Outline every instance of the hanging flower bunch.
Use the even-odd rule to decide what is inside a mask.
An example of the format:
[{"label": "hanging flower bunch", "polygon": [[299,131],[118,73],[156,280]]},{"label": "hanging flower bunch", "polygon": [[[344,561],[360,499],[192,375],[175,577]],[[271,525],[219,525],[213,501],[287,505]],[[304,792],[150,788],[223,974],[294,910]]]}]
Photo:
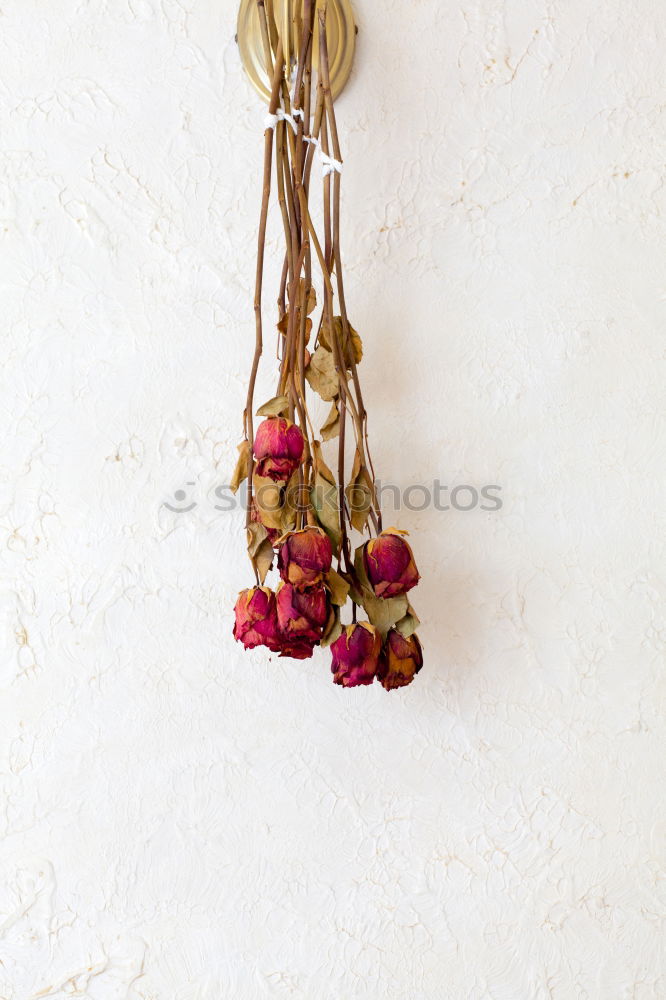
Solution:
[{"label": "hanging flower bunch", "polygon": [[[282,656],[310,659],[316,646],[331,647],[333,681],[344,687],[370,685],[376,678],[387,691],[409,685],[423,665],[422,649],[415,632],[419,623],[409,599],[420,577],[405,532],[383,526],[368,443],[367,418],[358,373],[363,346],[347,315],[340,247],[341,152],[330,84],[325,5],[317,11],[316,0],[304,0],[295,45],[277,29],[271,3],[257,2],[272,90],[266,123],[262,205],[260,217],[255,297],[256,343],[244,418],[245,432],[232,485],[235,491],[247,479],[247,546],[257,585],[240,593],[235,609],[234,637],[248,649],[263,646]],[[254,388],[263,348],[262,294],[267,220],[274,170],[286,242],[277,316],[279,372],[276,396],[255,411],[261,420],[255,428]],[[314,166],[320,166],[323,174],[323,233],[316,233],[310,210]],[[330,411],[317,435],[308,404],[313,393],[330,405]],[[337,441],[336,474],[324,460],[323,443]],[[316,86],[313,82],[314,19],[318,17],[319,71]],[[281,579],[274,591],[264,583],[274,564]],[[343,626],[342,615],[349,606],[351,622]],[[315,283],[321,288],[322,304],[318,310]],[[360,542],[353,551],[352,534],[358,534]]]}]

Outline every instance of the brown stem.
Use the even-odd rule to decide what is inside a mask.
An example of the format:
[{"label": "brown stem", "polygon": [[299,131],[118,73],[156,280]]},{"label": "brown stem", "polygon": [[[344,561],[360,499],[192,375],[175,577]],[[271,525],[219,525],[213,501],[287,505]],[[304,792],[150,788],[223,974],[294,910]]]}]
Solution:
[{"label": "brown stem", "polygon": [[[368,444],[367,416],[351,340],[350,327],[346,305],[341,256],[340,231],[340,208],[341,180],[339,171],[335,171],[333,186],[333,250],[343,334],[343,356],[349,360],[361,424],[359,446],[362,459],[365,465],[366,457],[372,481],[371,487],[373,508],[371,518],[377,532],[381,531],[382,525],[381,509],[376,488],[376,478]],[[321,81],[334,158],[341,163],[342,158],[331,87],[327,41],[325,26],[326,22],[326,7],[319,11],[320,43],[320,69]]]},{"label": "brown stem", "polygon": [[[249,383],[244,419],[246,437],[252,449],[254,437],[253,425],[254,393],[259,364],[263,349],[262,304],[263,276],[268,208],[270,199],[273,145],[273,129],[268,127],[265,131],[264,148],[264,161],[262,199],[260,216],[254,302],[255,324],[255,348]],[[281,72],[281,63],[277,59],[273,77],[269,113],[274,114],[277,107]],[[250,526],[251,520],[253,493],[252,474],[250,474],[248,484],[248,493],[246,517],[246,526]],[[260,15],[263,11],[263,6],[260,2]],[[280,45],[277,52],[281,56]]]},{"label": "brown stem", "polygon": [[[272,82],[269,112],[274,115],[280,106],[288,116],[293,108],[303,112],[294,125],[282,120],[265,132],[264,183],[259,229],[255,297],[255,350],[245,414],[246,438],[253,439],[253,396],[263,346],[262,295],[267,223],[273,160],[276,166],[277,198],[284,228],[285,250],[278,299],[279,320],[287,317],[285,334],[280,336],[281,358],[278,393],[287,395],[289,417],[300,424],[306,442],[304,460],[299,470],[299,499],[307,492],[312,482],[314,432],[307,408],[306,377],[308,310],[313,280],[313,254],[324,286],[321,320],[329,336],[338,382],[337,403],[340,421],[337,469],[341,540],[338,566],[355,578],[350,546],[351,514],[346,498],[345,453],[351,423],[361,464],[373,481],[370,519],[376,532],[382,525],[368,445],[367,419],[353,350],[345,297],[340,246],[340,212],[341,186],[339,172],[327,173],[323,180],[323,238],[321,242],[314,225],[310,205],[311,178],[315,152],[314,139],[319,141],[323,154],[341,161],[340,146],[331,90],[326,28],[326,1],[317,12],[317,0],[300,0],[294,26],[285,15],[288,3],[281,8],[280,25],[276,25],[274,0],[257,0],[266,64]],[[320,76],[315,97],[312,70],[315,17],[319,18]],[[247,523],[251,521],[253,477],[249,479]],[[289,86],[292,52],[297,60],[293,91]],[[334,323],[334,297],[337,292],[341,319]],[[299,508],[295,525],[302,528],[306,512]],[[308,524],[313,520],[312,509],[307,511]]]}]

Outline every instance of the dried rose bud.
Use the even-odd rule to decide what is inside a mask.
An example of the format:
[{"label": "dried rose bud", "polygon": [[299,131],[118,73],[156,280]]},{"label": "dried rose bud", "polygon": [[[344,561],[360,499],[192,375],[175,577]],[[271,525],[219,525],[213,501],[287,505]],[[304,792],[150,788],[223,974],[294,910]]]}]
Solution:
[{"label": "dried rose bud", "polygon": [[322,585],[299,591],[290,583],[280,583],[276,595],[278,626],[283,637],[289,641],[305,641],[311,644],[319,642],[328,619],[328,594]]},{"label": "dried rose bud", "polygon": [[278,652],[282,648],[277,619],[276,597],[268,587],[258,587],[242,591],[239,595],[235,608],[234,638],[242,643],[246,649],[252,649],[258,646],[266,646],[274,652]]},{"label": "dried rose bud", "polygon": [[330,571],[332,562],[332,546],[329,538],[323,530],[313,525],[300,531],[289,533],[279,551],[278,558],[278,569],[283,580],[294,585],[299,590],[322,582],[325,575]]},{"label": "dried rose bud", "polygon": [[376,596],[382,598],[390,598],[405,594],[417,584],[420,578],[409,544],[400,535],[388,530],[381,533],[379,537],[366,543],[363,554],[365,570]]},{"label": "dried rose bud", "polygon": [[304,439],[301,430],[284,417],[271,417],[263,421],[258,427],[254,442],[254,454],[258,464],[256,470],[260,477],[269,478],[276,482],[286,482],[301,464],[304,448]]},{"label": "dried rose bud", "polygon": [[416,634],[406,639],[397,629],[391,629],[388,634],[381,653],[377,676],[383,687],[388,691],[409,685],[422,668],[423,664],[423,657],[421,644]]},{"label": "dried rose bud", "polygon": [[346,687],[353,687],[372,684],[376,674],[382,642],[379,632],[369,623],[364,622],[354,625],[349,625],[332,645],[332,670],[336,684]]},{"label": "dried rose bud", "polygon": [[283,637],[282,642],[280,656],[299,660],[310,659],[313,655],[316,644],[303,639],[290,639]]}]

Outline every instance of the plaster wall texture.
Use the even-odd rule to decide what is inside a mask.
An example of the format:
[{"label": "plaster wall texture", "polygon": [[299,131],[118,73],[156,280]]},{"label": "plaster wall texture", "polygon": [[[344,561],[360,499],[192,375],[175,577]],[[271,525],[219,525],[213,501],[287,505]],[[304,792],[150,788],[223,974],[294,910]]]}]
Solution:
[{"label": "plaster wall texture", "polygon": [[[376,467],[383,482],[501,485],[501,511],[401,511],[395,520],[410,531],[423,578],[417,597],[427,664],[414,686],[400,693],[335,689],[325,653],[306,664],[243,653],[231,639],[234,596],[250,581],[240,515],[215,510],[215,488],[229,479],[238,440],[253,336],[252,292],[264,110],[244,78],[234,40],[236,4],[202,0],[2,0],[0,16],[2,286],[0,744],[0,996],[4,1000],[262,1000],[663,1000],[663,754],[664,233],[664,7],[653,0],[357,1],[358,51],[352,79],[338,106],[345,158],[343,226],[351,317],[365,339],[364,381]],[[279,272],[279,221],[271,217],[267,300]],[[273,395],[271,362],[262,368],[257,399]]]}]

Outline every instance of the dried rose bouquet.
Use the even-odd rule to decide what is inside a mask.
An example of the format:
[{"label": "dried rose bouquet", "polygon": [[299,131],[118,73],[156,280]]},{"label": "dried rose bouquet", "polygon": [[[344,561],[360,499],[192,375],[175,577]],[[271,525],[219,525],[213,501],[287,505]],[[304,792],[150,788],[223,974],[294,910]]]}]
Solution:
[{"label": "dried rose bouquet", "polygon": [[[248,549],[257,585],[240,593],[236,606],[234,636],[247,648],[263,646],[276,653],[298,659],[311,658],[315,646],[331,647],[334,682],[345,687],[370,685],[376,677],[387,691],[409,685],[423,665],[422,649],[415,632],[419,622],[407,596],[420,579],[405,532],[383,526],[368,443],[367,418],[357,370],[363,355],[362,341],[350,323],[346,307],[340,246],[340,198],[342,163],[329,72],[325,3],[318,11],[314,0],[304,0],[295,24],[297,44],[293,59],[275,21],[272,0],[257,0],[267,68],[272,87],[266,122],[262,204],[260,217],[255,295],[256,343],[244,419],[245,434],[232,484],[235,491],[248,479],[247,521]],[[254,389],[263,347],[262,295],[267,220],[273,179],[273,169],[286,242],[277,316],[279,373],[276,396],[255,411],[262,420],[255,429]],[[323,233],[317,234],[310,211],[315,164],[323,174]],[[312,392],[330,405],[330,411],[317,436],[307,402]],[[324,462],[323,443],[337,439],[336,474]],[[319,75],[313,84],[313,56],[316,17],[319,30]],[[264,584],[275,562],[281,579],[275,591]],[[352,552],[352,532],[371,536]],[[343,626],[341,614],[350,603],[352,623]],[[316,284],[321,289],[323,304],[318,310]],[[367,620],[357,620],[361,607]]]}]

